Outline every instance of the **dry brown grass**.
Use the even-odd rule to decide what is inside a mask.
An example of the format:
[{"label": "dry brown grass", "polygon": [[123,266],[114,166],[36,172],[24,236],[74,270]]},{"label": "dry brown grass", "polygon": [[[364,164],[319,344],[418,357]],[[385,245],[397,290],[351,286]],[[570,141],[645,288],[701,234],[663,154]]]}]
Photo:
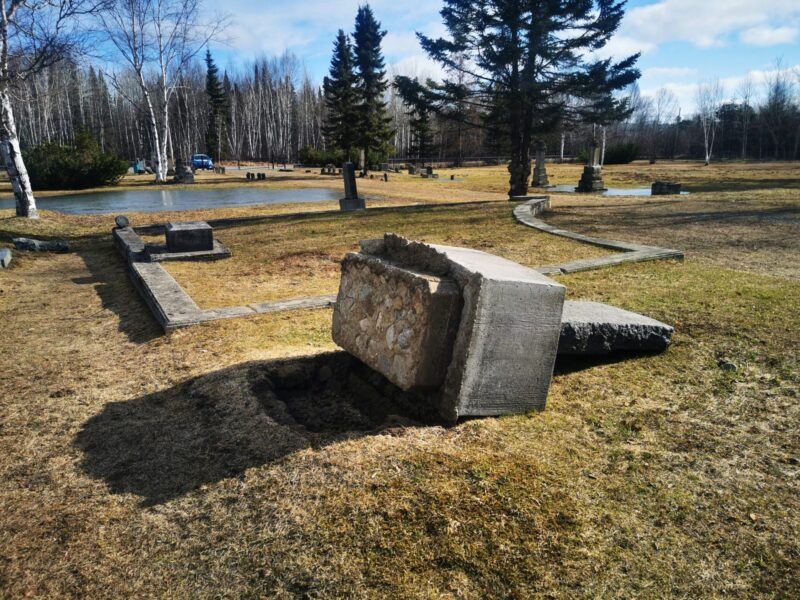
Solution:
[{"label": "dry brown grass", "polygon": [[[318,435],[284,422],[274,407],[264,405],[254,385],[270,360],[330,350],[330,310],[279,314],[209,323],[163,337],[134,290],[108,236],[109,218],[49,216],[34,225],[0,214],[0,245],[17,233],[71,237],[76,252],[64,255],[16,254],[10,270],[0,272],[2,394],[0,400],[0,592],[3,597],[377,597],[396,598],[795,597],[800,587],[800,422],[797,347],[800,337],[800,280],[724,268],[719,258],[729,246],[689,254],[686,261],[632,265],[562,277],[572,297],[607,301],[675,324],[675,345],[664,355],[601,362],[559,361],[546,412],[537,414],[467,421],[451,428],[428,425]],[[352,224],[341,228],[311,219],[222,230],[225,241],[264,240],[264,253],[301,276],[322,256],[346,249],[348,236],[398,227],[450,243],[486,241],[486,248],[520,259],[528,256],[542,234],[508,223],[508,204],[478,209],[439,208],[428,223],[400,213],[341,219]],[[653,221],[655,207],[636,201],[623,210],[612,206],[613,233],[656,241],[623,220]],[[720,202],[732,210],[769,211],[767,204],[747,204],[750,193],[724,196],[707,193],[684,201]],[[572,218],[608,220],[597,206],[564,203]],[[790,188],[759,192],[759,201],[798,206]],[[678,231],[686,242],[704,237],[703,229],[676,225],[655,230]],[[261,269],[258,254],[238,253],[239,264]],[[783,253],[796,262],[800,243],[786,238]],[[749,226],[761,237],[773,222],[755,219]],[[290,258],[285,251],[294,245],[311,254]],[[519,246],[506,236],[519,229]]]},{"label": "dry brown grass", "polygon": [[324,215],[296,220],[270,219],[254,224],[218,229],[216,237],[229,247],[234,255],[231,259],[201,265],[189,262],[171,262],[164,265],[202,308],[214,308],[302,296],[335,293],[338,288],[339,262],[346,252],[357,250],[358,240],[380,237],[386,232],[394,232],[424,241],[479,248],[531,266],[551,264],[609,254],[610,251],[523,229],[515,222],[507,202],[451,207],[434,207],[383,214]]}]

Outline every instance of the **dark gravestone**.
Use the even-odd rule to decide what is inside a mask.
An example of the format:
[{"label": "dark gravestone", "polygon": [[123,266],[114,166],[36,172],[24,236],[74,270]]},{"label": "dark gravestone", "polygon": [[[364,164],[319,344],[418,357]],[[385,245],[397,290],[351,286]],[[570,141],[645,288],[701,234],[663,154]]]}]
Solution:
[{"label": "dark gravestone", "polygon": [[384,173],[383,178],[385,182],[388,182],[389,178],[388,180],[388,173]]},{"label": "dark gravestone", "polygon": [[206,222],[199,221],[195,222],[171,222],[166,225],[166,236],[167,250],[170,252],[185,252],[208,251],[214,248],[212,227]]},{"label": "dark gravestone", "polygon": [[651,187],[651,195],[677,195],[681,193],[682,189],[681,183],[662,181],[655,181]]},{"label": "dark gravestone", "polygon": [[365,204],[364,199],[358,196],[355,172],[355,167],[353,163],[348,162],[343,164],[343,174],[345,193],[345,197],[340,200],[340,210],[344,211],[361,210],[365,209]]},{"label": "dark gravestone", "polygon": [[533,187],[544,187],[550,184],[546,170],[545,161],[546,147],[544,142],[538,141],[535,146],[535,164],[533,178]]}]

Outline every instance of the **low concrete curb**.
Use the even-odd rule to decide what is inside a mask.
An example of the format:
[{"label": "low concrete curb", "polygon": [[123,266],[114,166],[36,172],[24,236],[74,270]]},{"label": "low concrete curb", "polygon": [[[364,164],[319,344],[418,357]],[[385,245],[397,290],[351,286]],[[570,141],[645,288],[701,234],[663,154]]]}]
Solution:
[{"label": "low concrete curb", "polygon": [[683,260],[684,256],[682,251],[677,250],[630,243],[588,236],[551,226],[535,216],[550,208],[550,197],[538,197],[526,201],[516,206],[513,210],[514,216],[518,222],[538,230],[577,241],[615,250],[621,250],[620,254],[540,267],[535,269],[544,274],[549,275],[565,274],[596,269],[625,263],[669,259]]},{"label": "low concrete curb", "polygon": [[[166,259],[156,252],[148,256],[148,247],[138,234],[157,234],[165,232],[165,224],[156,224],[151,226],[116,228],[112,233],[115,245],[126,260],[134,284],[150,308],[159,324],[165,332],[209,321],[282,311],[319,309],[334,306],[336,295],[304,297],[216,309],[201,310],[180,285],[157,261]],[[547,233],[611,249],[622,250],[620,254],[536,268],[535,270],[546,275],[556,275],[595,269],[625,263],[664,259],[684,259],[681,251],[590,237],[551,226],[535,217],[550,206],[549,196],[527,196],[513,199],[525,201],[514,208],[514,216],[522,224]],[[324,216],[338,216],[343,214],[337,210],[311,213],[299,213],[223,219],[208,221],[214,228],[267,220],[283,220]],[[366,213],[427,209],[431,208],[488,204],[494,201],[472,201],[432,205],[416,205],[400,207],[378,207],[370,209]],[[219,256],[204,256],[205,260],[222,257],[222,251]]]},{"label": "low concrete curb", "polygon": [[159,262],[149,262],[145,243],[131,227],[113,229],[112,235],[115,245],[126,260],[132,281],[164,331],[169,332],[184,327],[210,321],[259,314],[285,311],[323,308],[331,306],[335,300],[335,296],[302,297],[293,299],[217,309],[202,310]]}]

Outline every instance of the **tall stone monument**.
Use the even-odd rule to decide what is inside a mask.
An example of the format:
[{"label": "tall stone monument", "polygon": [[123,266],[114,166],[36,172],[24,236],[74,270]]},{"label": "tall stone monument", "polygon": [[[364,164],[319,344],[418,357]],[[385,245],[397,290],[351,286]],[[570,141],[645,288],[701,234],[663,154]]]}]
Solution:
[{"label": "tall stone monument", "polygon": [[546,170],[545,161],[546,147],[543,141],[538,140],[535,145],[535,165],[532,183],[534,187],[545,187],[549,185],[549,180]]},{"label": "tall stone monument", "polygon": [[355,165],[350,162],[345,162],[342,171],[344,181],[345,195],[339,202],[341,211],[345,211],[362,210],[366,208],[364,198],[358,196],[355,172]]},{"label": "tall stone monument", "polygon": [[606,191],[602,178],[602,169],[600,165],[600,150],[596,139],[593,138],[591,144],[587,165],[584,168],[582,176],[576,189],[577,192],[592,193],[590,192]]}]

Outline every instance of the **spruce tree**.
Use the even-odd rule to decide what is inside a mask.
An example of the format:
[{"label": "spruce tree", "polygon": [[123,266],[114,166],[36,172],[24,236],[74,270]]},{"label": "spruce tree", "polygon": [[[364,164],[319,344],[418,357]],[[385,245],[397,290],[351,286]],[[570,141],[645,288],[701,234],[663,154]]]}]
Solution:
[{"label": "spruce tree", "polygon": [[357,127],[358,117],[358,94],[356,88],[356,76],[354,70],[354,61],[353,50],[348,37],[341,28],[334,43],[334,49],[328,76],[324,77],[323,86],[327,114],[323,131],[327,141],[330,146],[344,150],[346,160],[351,160],[351,151],[359,142]]},{"label": "spruce tree", "polygon": [[[555,131],[561,122],[569,118],[579,118],[591,122],[606,121],[624,117],[629,112],[626,101],[614,98],[614,92],[624,88],[640,77],[635,65],[639,55],[632,55],[618,62],[607,59],[592,59],[593,53],[604,46],[618,28],[624,13],[624,2],[613,0],[445,0],[441,14],[450,38],[432,39],[418,33],[424,50],[451,73],[461,73],[469,81],[461,88],[468,88],[471,103],[483,110],[483,126],[510,152],[510,197],[526,195],[531,169],[531,146],[536,137]],[[444,88],[455,83],[445,82]]]},{"label": "spruce tree", "polygon": [[215,64],[209,50],[207,49],[205,60],[207,66],[206,91],[208,102],[208,118],[206,136],[206,153],[218,161],[226,157],[227,153],[227,130],[226,126],[227,106],[227,100],[224,88],[220,82],[218,68]]},{"label": "spruce tree", "polygon": [[368,3],[358,9],[353,36],[358,80],[358,89],[360,98],[358,127],[359,141],[364,154],[363,173],[368,170],[370,149],[385,153],[387,144],[393,133],[390,127],[391,119],[386,116],[386,106],[384,95],[388,87],[384,61],[381,50],[381,42],[387,31],[382,31]]},{"label": "spruce tree", "polygon": [[424,161],[434,150],[432,121],[433,105],[435,98],[429,86],[421,84],[418,78],[412,79],[406,76],[396,76],[394,85],[403,101],[408,108],[408,115],[410,116],[411,142],[409,153],[413,157],[422,159],[424,166]]}]

